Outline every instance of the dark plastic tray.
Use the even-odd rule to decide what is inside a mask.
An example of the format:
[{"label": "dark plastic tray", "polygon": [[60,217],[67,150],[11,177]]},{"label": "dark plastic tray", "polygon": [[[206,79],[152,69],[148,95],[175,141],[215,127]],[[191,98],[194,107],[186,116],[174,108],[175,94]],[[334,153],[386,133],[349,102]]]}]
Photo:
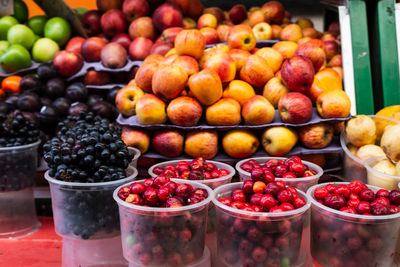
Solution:
[{"label": "dark plastic tray", "polygon": [[243,122],[241,124],[232,126],[217,126],[207,125],[204,121],[200,121],[199,125],[186,127],[184,126],[179,126],[168,123],[167,124],[163,124],[143,125],[139,123],[136,116],[126,117],[119,115],[116,121],[121,125],[123,125],[150,130],[163,129],[174,129],[187,131],[192,130],[219,130],[242,129],[263,129],[267,127],[274,126],[299,127],[322,122],[338,122],[350,120],[351,116],[344,118],[331,118],[325,119],[319,116],[316,108],[313,108],[313,111],[311,119],[308,122],[299,124],[284,123],[281,119],[277,109],[275,115],[274,121],[268,124],[258,125],[244,125]]},{"label": "dark plastic tray", "polygon": [[14,72],[9,73],[5,71],[0,67],[0,78],[4,78],[13,75],[22,75],[33,71],[37,69],[41,63],[33,61],[31,61],[31,66],[27,68],[21,69]]},{"label": "dark plastic tray", "polygon": [[[256,46],[257,48],[268,47],[274,45],[274,44],[279,42],[279,40],[259,40],[256,42]],[[222,42],[218,43],[210,44],[206,45],[206,49],[207,48],[213,47],[220,44],[228,44],[225,42]]]},{"label": "dark plastic tray", "polygon": [[86,88],[90,89],[99,90],[110,90],[116,88],[121,88],[127,85],[123,84],[106,84],[104,85],[86,85]]}]

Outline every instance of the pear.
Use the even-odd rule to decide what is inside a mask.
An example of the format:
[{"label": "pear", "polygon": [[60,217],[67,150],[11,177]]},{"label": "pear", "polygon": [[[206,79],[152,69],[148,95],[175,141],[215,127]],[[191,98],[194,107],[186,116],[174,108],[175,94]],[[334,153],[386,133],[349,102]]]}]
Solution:
[{"label": "pear", "polygon": [[347,125],[345,130],[347,139],[355,146],[359,147],[370,144],[374,144],[376,139],[376,127],[375,123],[372,118],[365,115],[358,115],[348,121]]},{"label": "pear", "polygon": [[400,124],[395,124],[397,125],[390,125],[386,127],[382,136],[380,145],[386,154],[388,158],[390,158],[393,162],[397,162],[400,161]]}]

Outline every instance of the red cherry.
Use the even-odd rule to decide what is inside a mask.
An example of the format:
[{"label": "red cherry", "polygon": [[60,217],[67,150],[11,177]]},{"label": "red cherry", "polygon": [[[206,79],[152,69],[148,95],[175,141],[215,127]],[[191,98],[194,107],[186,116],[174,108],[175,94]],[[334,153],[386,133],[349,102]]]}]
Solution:
[{"label": "red cherry", "polygon": [[281,189],[281,187],[275,182],[271,182],[266,185],[265,192],[266,194],[270,194],[274,196],[278,196],[277,195]]},{"label": "red cherry", "polygon": [[216,177],[212,177],[212,175],[208,172],[203,172],[203,175],[204,179],[207,179],[205,180],[209,179],[218,178]]},{"label": "red cherry", "polygon": [[264,179],[265,183],[270,183],[275,181],[275,177],[272,172],[266,171],[264,173],[265,178],[264,176]]},{"label": "red cherry", "polygon": [[260,206],[259,206],[254,205],[250,207],[252,208],[254,212],[262,212],[263,211]]},{"label": "red cherry", "polygon": [[178,196],[184,199],[188,199],[192,193],[193,191],[193,187],[189,184],[178,184],[178,185],[175,191],[176,196]]},{"label": "red cherry", "polygon": [[264,182],[260,181],[256,181],[253,186],[253,191],[256,193],[264,193],[266,186],[266,184]]},{"label": "red cherry", "polygon": [[181,176],[182,174],[183,173],[189,171],[190,171],[189,165],[187,164],[183,164],[179,165],[179,163],[176,167],[176,169]]},{"label": "red cherry", "polygon": [[391,205],[390,204],[389,210],[390,214],[400,213],[398,212],[400,212],[400,208],[399,206]]},{"label": "red cherry", "polygon": [[148,178],[150,179],[145,179],[143,183],[146,188],[148,187],[152,187],[153,185],[153,179]]},{"label": "red cherry", "polygon": [[275,183],[279,186],[281,190],[284,190],[286,187],[286,183],[285,182],[280,180],[281,181],[276,181]]},{"label": "red cherry", "polygon": [[191,171],[187,170],[189,171],[185,171],[181,173],[180,178],[181,179],[183,179],[188,180],[191,173]]},{"label": "red cherry", "polygon": [[385,206],[381,204],[379,204],[375,205],[372,209],[372,214],[374,215],[378,215],[378,216],[382,215],[386,215],[390,214],[390,210],[388,206]]},{"label": "red cherry", "polygon": [[280,212],[284,212],[285,211],[281,208],[276,206],[276,207],[271,208],[269,211],[269,212],[274,213]]},{"label": "red cherry", "polygon": [[256,193],[252,195],[250,199],[250,204],[255,205],[260,205],[260,201],[262,196],[263,196],[263,194],[257,193]]},{"label": "red cherry", "polygon": [[218,168],[214,163],[208,162],[205,164],[205,171],[212,173],[211,172],[213,171],[218,169]]},{"label": "red cherry", "polygon": [[343,195],[346,199],[349,199],[350,194],[350,190],[347,185],[341,184],[342,185],[338,185],[335,190],[334,193],[337,194]]},{"label": "red cherry", "polygon": [[290,167],[290,171],[294,173],[297,177],[301,177],[303,176],[305,171],[305,167],[301,161],[299,162],[293,162],[291,163],[289,169]]},{"label": "red cherry", "polygon": [[332,184],[329,184],[325,186],[325,187],[329,193],[334,193],[336,189],[336,186]]},{"label": "red cherry", "polygon": [[369,203],[365,201],[360,201],[360,202],[357,206],[357,211],[361,214],[366,213],[370,213],[371,209],[371,207],[370,203]]},{"label": "red cherry", "polygon": [[289,170],[288,166],[284,165],[278,165],[275,169],[274,171],[275,177],[282,177],[287,171],[288,173],[288,168]]},{"label": "red cherry", "polygon": [[342,207],[340,210],[340,211],[348,213],[357,214],[357,212],[355,208],[351,207]]},{"label": "red cherry", "polygon": [[230,206],[232,203],[232,199],[229,197],[222,197],[218,199],[218,201],[225,205]]},{"label": "red cherry", "polygon": [[241,210],[253,212],[255,210],[251,207],[245,207]]},{"label": "red cherry", "polygon": [[165,186],[161,187],[158,191],[157,196],[161,203],[162,202],[166,202],[169,197],[170,197],[169,188]]},{"label": "red cherry", "polygon": [[[170,181],[170,178],[167,176],[161,176],[161,175],[154,178],[153,183],[153,187],[158,189],[165,185],[166,183]],[[168,171],[167,169],[166,171]]]},{"label": "red cherry", "polygon": [[306,202],[303,197],[297,196],[296,196],[293,201],[294,207],[297,209],[302,207],[307,204],[306,203]]},{"label": "red cherry", "polygon": [[282,203],[279,207],[283,209],[285,211],[289,211],[294,210],[294,208],[292,204],[288,203]]},{"label": "red cherry", "polygon": [[289,186],[285,189],[288,190],[292,193],[293,197],[294,197],[298,196],[298,192],[296,188],[292,186]]},{"label": "red cherry", "polygon": [[359,195],[352,192],[351,192],[349,196],[349,200],[354,199],[360,200]]},{"label": "red cherry", "polygon": [[385,189],[381,189],[377,191],[376,194],[376,198],[380,198],[383,197],[388,198],[389,196],[389,191]]},{"label": "red cherry", "polygon": [[233,208],[240,209],[244,208],[244,203],[242,202],[234,201],[236,202],[232,202],[230,206]]},{"label": "red cherry", "polygon": [[245,180],[243,183],[243,184],[242,188],[244,193],[246,194],[250,194],[254,193],[253,189],[254,183],[252,180]]},{"label": "red cherry", "polygon": [[196,170],[203,171],[205,166],[204,167],[205,163],[205,159],[201,157],[199,157],[195,159],[190,162],[189,165],[191,170]]},{"label": "red cherry", "polygon": [[371,206],[373,207],[377,204],[381,204],[385,206],[390,206],[390,203],[388,199],[384,197],[380,197],[382,198],[375,199],[372,203],[371,201]]},{"label": "red cherry", "polygon": [[184,165],[189,166],[189,162],[185,161],[179,161],[177,165],[177,166]]},{"label": "red cherry", "polygon": [[359,194],[361,202],[362,201],[364,201],[371,202],[375,200],[375,194],[372,190],[367,188],[368,189],[362,189],[362,190]]},{"label": "red cherry", "polygon": [[279,162],[277,159],[270,159],[272,160],[268,160],[264,165],[266,167],[273,169],[273,170],[278,166]]},{"label": "red cherry", "polygon": [[126,197],[125,202],[137,205],[140,205],[142,201],[139,195],[137,194],[129,194],[127,198]]},{"label": "red cherry", "polygon": [[289,190],[282,190],[278,193],[277,198],[280,201],[278,202],[285,203],[293,203],[293,198],[294,200],[293,196]]},{"label": "red cherry", "polygon": [[163,168],[158,166],[159,167],[155,167],[153,170],[153,173],[157,175],[161,174],[164,170]]},{"label": "red cherry", "polygon": [[325,197],[324,201],[325,205],[331,208],[338,210],[346,205],[346,200],[343,196],[336,194],[329,194]]},{"label": "red cherry", "polygon": [[241,169],[247,172],[251,172],[252,168],[253,170],[253,165],[251,163],[247,162],[246,162],[240,165],[240,167]]},{"label": "red cherry", "polygon": [[357,208],[357,207],[360,202],[360,200],[356,199],[351,199],[347,201],[347,205],[350,207]]},{"label": "red cherry", "polygon": [[120,188],[120,189],[117,194],[120,199],[123,200],[124,200],[129,196],[130,192],[130,188],[128,187],[124,187]]},{"label": "red cherry", "polygon": [[271,195],[267,194],[266,194],[261,197],[259,205],[266,211],[270,210],[273,207],[277,206],[278,204],[277,200]]},{"label": "red cherry", "polygon": [[265,166],[263,166],[261,167],[264,172],[269,172],[273,173],[275,171],[271,168],[269,168]]},{"label": "red cherry", "polygon": [[231,173],[227,170],[225,169],[220,169],[219,172],[219,177],[222,177],[227,176]]},{"label": "red cherry", "polygon": [[350,182],[348,186],[351,192],[357,194],[359,194],[362,190],[367,188],[367,186],[363,183],[360,181],[353,181],[351,182]]},{"label": "red cherry", "polygon": [[147,205],[154,206],[158,201],[158,190],[154,188],[150,187],[148,187],[144,193],[143,196],[145,200]]},{"label": "red cherry", "polygon": [[317,200],[321,200],[325,199],[325,198],[329,193],[329,191],[324,187],[319,187],[314,190],[314,196]]},{"label": "red cherry", "polygon": [[300,157],[298,156],[293,156],[289,158],[291,159],[290,160],[297,162],[302,162]]},{"label": "red cherry", "polygon": [[177,184],[174,182],[172,181],[168,181],[170,182],[167,182],[164,186],[168,188],[171,195],[175,194],[176,188],[177,188]]},{"label": "red cherry", "polygon": [[282,177],[283,178],[297,178],[297,177],[294,173],[290,172],[285,173]]},{"label": "red cherry", "polygon": [[[179,173],[178,175],[176,170],[166,169],[163,171],[162,176],[171,178],[175,178],[179,177]],[[161,175],[157,176],[160,177]]]},{"label": "red cherry", "polygon": [[251,179],[254,181],[263,181],[264,179],[264,171],[260,168],[253,168],[251,172]]},{"label": "red cherry", "polygon": [[237,202],[237,201],[241,202],[245,202],[246,201],[246,197],[243,191],[239,192],[237,192],[232,195],[232,197],[233,201]]},{"label": "red cherry", "polygon": [[218,170],[213,170],[211,173],[211,177],[214,178],[218,178],[220,174]]},{"label": "red cherry", "polygon": [[166,203],[166,207],[176,207],[183,206],[182,202],[179,198],[175,197],[171,197],[167,199]]}]

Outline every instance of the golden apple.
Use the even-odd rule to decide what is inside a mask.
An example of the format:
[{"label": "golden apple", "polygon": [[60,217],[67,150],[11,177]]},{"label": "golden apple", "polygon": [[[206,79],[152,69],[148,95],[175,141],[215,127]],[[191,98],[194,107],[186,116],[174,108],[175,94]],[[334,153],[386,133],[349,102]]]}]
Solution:
[{"label": "golden apple", "polygon": [[204,68],[208,68],[214,70],[219,76],[221,80],[221,82],[227,82],[231,81],[235,78],[236,72],[236,66],[235,62],[230,56],[228,53],[224,53],[220,52],[221,53],[217,53],[212,56],[207,58],[204,64]]},{"label": "golden apple", "polygon": [[272,39],[272,30],[271,26],[267,23],[266,22],[262,22],[260,23],[259,23],[254,26],[253,26],[252,30],[256,38],[256,40],[268,40]]},{"label": "golden apple", "polygon": [[316,123],[318,124],[313,124],[305,126],[300,128],[298,132],[300,140],[304,145],[305,147],[314,149],[318,149],[326,147],[331,143],[333,136],[334,133],[332,125],[327,123]]},{"label": "golden apple", "polygon": [[138,148],[142,154],[146,152],[148,150],[150,143],[150,139],[148,135],[144,132],[140,130],[135,129],[129,126],[122,126],[121,133],[121,139],[126,145],[126,146]]},{"label": "golden apple", "polygon": [[257,125],[266,124],[272,122],[275,116],[275,110],[271,103],[264,97],[260,95],[255,95],[249,99],[244,103],[242,111],[242,115],[244,119],[246,124],[251,125]]},{"label": "golden apple", "polygon": [[290,92],[289,91],[289,90],[278,77],[273,77],[268,81],[264,87],[263,94],[263,95],[276,109],[278,106],[279,100],[285,95]]},{"label": "golden apple", "polygon": [[331,91],[326,91],[319,95],[316,101],[317,110],[320,116],[324,118],[343,118],[349,116],[350,113],[351,103],[349,98],[345,92],[341,90],[329,90]]},{"label": "golden apple", "polygon": [[273,45],[272,48],[278,51],[283,57],[283,59],[286,59],[291,57],[294,56],[296,50],[298,45],[296,42],[288,41],[282,41]]},{"label": "golden apple", "polygon": [[265,130],[262,136],[262,144],[265,150],[269,155],[274,156],[281,156],[286,154],[291,151],[293,147],[297,144],[298,138],[296,131],[292,129],[286,127],[280,126],[272,127]]},{"label": "golden apple", "polygon": [[242,107],[244,103],[248,101],[248,99],[255,95],[255,92],[252,86],[246,82],[241,80],[234,80],[229,83],[229,84],[225,89],[223,93],[223,97],[232,98],[239,102]]},{"label": "golden apple", "polygon": [[194,131],[196,132],[191,132],[186,135],[186,137],[184,149],[185,153],[194,158],[199,157],[204,157],[205,159],[209,159],[214,158],[218,151],[218,135],[216,131]]},{"label": "golden apple", "polygon": [[265,59],[268,64],[271,68],[274,73],[280,70],[283,61],[283,57],[280,52],[270,47],[264,47],[260,49],[255,53],[255,54],[260,56]]},{"label": "golden apple", "polygon": [[223,93],[222,84],[218,74],[214,70],[206,68],[199,72],[193,75],[189,78],[188,85],[190,89],[190,93],[203,105],[211,105],[217,101],[221,98]]},{"label": "golden apple", "polygon": [[303,36],[303,32],[300,26],[296,24],[290,24],[285,27],[284,27],[280,33],[280,39],[283,41],[289,41],[296,42],[302,38]]},{"label": "golden apple", "polygon": [[167,108],[167,115],[171,122],[176,125],[183,126],[196,126],[201,117],[203,109],[200,103],[195,99],[191,97],[185,96],[181,96],[172,100],[169,104]]},{"label": "golden apple", "polygon": [[203,54],[205,46],[205,39],[201,32],[199,30],[195,29],[191,29],[189,30],[183,30],[178,33],[175,39],[175,46],[176,52],[180,55],[186,55],[191,56],[197,59],[199,59]]},{"label": "golden apple", "polygon": [[232,130],[227,133],[223,138],[222,143],[224,150],[228,155],[234,158],[244,158],[249,157],[255,153],[258,149],[259,145],[259,141],[256,136],[252,133],[248,131],[244,130]]},{"label": "golden apple", "polygon": [[138,99],[144,95],[144,93],[138,86],[134,85],[127,85],[119,90],[115,98],[115,103],[118,110],[125,116],[130,116],[135,115],[136,111],[137,110],[135,110]]},{"label": "golden apple", "polygon": [[187,84],[188,76],[186,72],[182,68],[177,65],[160,65],[153,75],[152,80],[152,89],[154,94],[163,98],[167,99],[171,99],[175,98],[180,95],[185,88]]},{"label": "golden apple", "polygon": [[265,85],[267,81],[271,79],[274,75],[273,71],[265,59],[260,56],[256,55],[251,55],[245,64],[240,71],[240,78],[250,84],[254,86],[261,87]]},{"label": "golden apple", "polygon": [[165,103],[161,99],[154,95],[150,94],[146,94],[138,99],[136,105],[136,115],[138,120],[140,124],[146,125],[157,124],[161,124],[166,122],[167,118]]},{"label": "golden apple", "polygon": [[206,120],[209,125],[227,126],[232,125],[236,125],[240,123],[241,119],[241,108],[239,103],[235,100],[231,98],[223,98],[218,101],[212,105],[207,107],[206,112]]}]

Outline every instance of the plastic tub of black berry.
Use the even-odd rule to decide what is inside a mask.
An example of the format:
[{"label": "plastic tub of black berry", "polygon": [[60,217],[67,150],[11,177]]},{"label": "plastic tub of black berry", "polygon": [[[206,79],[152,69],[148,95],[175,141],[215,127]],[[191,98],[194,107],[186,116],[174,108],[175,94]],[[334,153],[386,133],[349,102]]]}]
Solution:
[{"label": "plastic tub of black berry", "polygon": [[[388,199],[397,199],[400,206],[400,191],[396,192],[394,196],[387,198],[389,192],[385,190],[375,195],[382,188],[364,184],[359,181],[353,181],[349,183],[328,183],[316,185],[312,187],[308,190],[307,194],[312,204],[311,213],[311,253],[314,260],[319,264],[323,266],[380,266],[384,267],[393,265],[399,236],[400,226],[400,207],[387,206]],[[348,189],[349,187],[351,200],[346,201],[346,185]],[[339,208],[344,205],[356,205],[356,213],[348,213],[353,212],[351,206]],[[378,197],[368,205],[367,197],[372,199],[372,196]],[[341,196],[328,195],[330,192],[335,192]],[[356,200],[358,198],[354,195],[359,195],[361,202]],[[386,201],[381,199],[386,197]],[[358,214],[360,211],[365,213]],[[325,205],[330,202],[329,206]]]},{"label": "plastic tub of black berry", "polygon": [[128,165],[135,168],[137,168],[137,164],[138,160],[141,155],[141,154],[140,150],[137,149],[133,147],[128,147],[129,150],[132,151],[134,156],[130,164]]},{"label": "plastic tub of black berry", "polygon": [[[146,179],[122,185],[115,190],[113,196],[119,207],[121,223],[121,237],[124,257],[128,262],[142,266],[189,266],[202,258],[205,246],[205,240],[208,206],[215,193],[209,187],[195,181],[176,179],[168,179],[161,188],[153,183],[154,179]],[[166,198],[160,203],[158,196],[162,189]],[[156,192],[157,200],[153,197]]]},{"label": "plastic tub of black berry", "polygon": [[55,179],[49,176],[49,172],[45,172],[45,179],[49,182],[51,193],[54,222],[56,233],[64,238],[74,239],[91,240],[111,238],[120,235],[119,224],[119,216],[117,206],[113,199],[112,194],[115,188],[123,184],[134,180],[138,173],[136,169],[129,166],[126,170],[126,178],[112,181],[92,183],[68,182]]},{"label": "plastic tub of black berry", "polygon": [[[241,189],[245,182],[239,182],[220,186],[213,191],[215,195],[212,201],[215,206],[217,211],[217,243],[218,257],[225,266],[306,266],[310,259],[305,255],[309,246],[309,231],[310,209],[311,204],[305,193],[299,190],[296,190],[299,197],[303,199],[302,206],[292,210],[276,212],[252,211],[232,207],[223,202],[222,198],[230,198],[233,192]],[[239,203],[235,201],[231,203]]]},{"label": "plastic tub of black berry", "polygon": [[36,215],[36,211],[34,202],[33,189],[34,181],[36,174],[38,148],[40,140],[30,144],[10,147],[0,147],[0,234],[0,238],[16,238],[28,235],[38,230],[40,225]]},{"label": "plastic tub of black berry", "polygon": [[[200,158],[195,159],[191,159],[177,160],[168,161],[156,164],[150,167],[148,171],[149,175],[154,178],[166,170],[171,170],[166,174],[173,178],[193,180],[208,186],[212,189],[214,189],[224,184],[230,183],[235,173],[235,169],[231,166],[227,164],[215,161],[207,160],[203,159],[204,167],[194,171],[190,164]],[[177,167],[181,165],[181,167]]]},{"label": "plastic tub of black berry", "polygon": [[[252,179],[252,175],[250,168],[254,168],[254,164],[255,165],[260,168],[266,169],[258,173],[254,173],[253,176],[257,176],[252,180],[262,180],[265,175],[265,171],[269,172],[274,176],[276,180],[281,180],[285,182],[287,186],[292,186],[305,192],[312,186],[317,184],[319,179],[323,174],[323,169],[319,166],[313,163],[306,161],[302,160],[298,157],[284,158],[286,157],[259,157],[255,158],[245,159],[238,162],[235,167],[239,174],[241,181],[250,180]],[[300,165],[299,175],[296,174],[296,171],[291,171],[291,167],[288,165],[281,168],[280,166],[278,171],[275,167],[281,165],[280,161],[286,161],[294,158],[302,163],[305,168],[302,170]],[[281,178],[285,175],[290,175],[294,178]],[[266,163],[271,160],[271,165]],[[244,169],[245,167],[247,171]]]}]

